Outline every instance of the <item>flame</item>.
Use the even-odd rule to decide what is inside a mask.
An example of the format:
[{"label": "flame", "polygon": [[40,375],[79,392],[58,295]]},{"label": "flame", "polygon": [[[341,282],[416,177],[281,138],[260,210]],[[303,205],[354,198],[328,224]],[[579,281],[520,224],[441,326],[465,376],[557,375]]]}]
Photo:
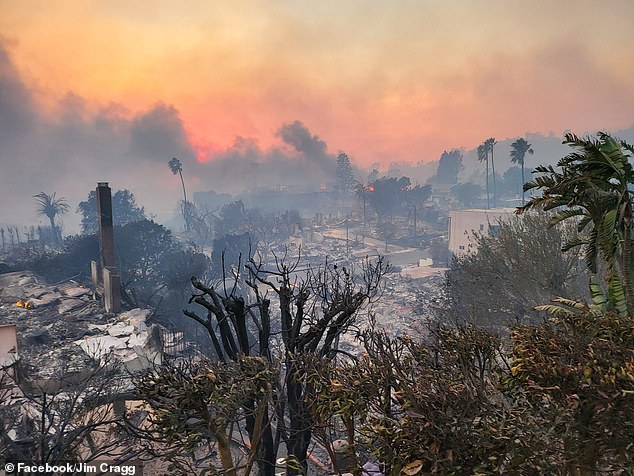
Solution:
[{"label": "flame", "polygon": [[367,187],[367,191],[372,192],[376,191],[375,190],[374,186],[370,185]]},{"label": "flame", "polygon": [[321,183],[320,186],[320,190],[325,191],[327,189],[327,185],[325,183]]},{"label": "flame", "polygon": [[24,309],[29,309],[33,308],[32,304],[28,301],[26,300],[18,299],[17,303],[16,301],[16,306],[19,307],[26,308]]}]

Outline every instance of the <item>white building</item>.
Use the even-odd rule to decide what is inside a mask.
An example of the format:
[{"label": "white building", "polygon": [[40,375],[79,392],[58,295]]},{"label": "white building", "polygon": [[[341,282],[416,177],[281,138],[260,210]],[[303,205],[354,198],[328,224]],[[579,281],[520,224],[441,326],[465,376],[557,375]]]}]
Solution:
[{"label": "white building", "polygon": [[449,241],[448,246],[450,254],[454,256],[460,256],[475,251],[473,237],[474,233],[489,236],[493,235],[499,228],[500,221],[512,218],[514,216],[515,208],[496,208],[494,209],[476,209],[454,210],[449,212]]}]

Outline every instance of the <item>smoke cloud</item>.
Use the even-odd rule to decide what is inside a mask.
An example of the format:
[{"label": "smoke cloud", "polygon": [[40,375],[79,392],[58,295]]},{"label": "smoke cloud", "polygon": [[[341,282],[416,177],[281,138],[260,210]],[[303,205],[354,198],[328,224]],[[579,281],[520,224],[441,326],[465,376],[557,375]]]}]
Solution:
[{"label": "smoke cloud", "polygon": [[[148,211],[162,221],[167,221],[178,211],[177,202],[181,199],[180,182],[170,173],[167,163],[172,156],[182,160],[186,183],[191,192],[208,190],[236,194],[259,187],[286,185],[314,189],[321,183],[334,180],[337,156],[329,153],[327,144],[299,121],[283,124],[276,133],[281,145],[268,149],[262,149],[254,139],[237,137],[231,147],[198,161],[179,112],[173,105],[159,103],[146,110],[132,113],[119,103],[96,107],[72,92],[58,101],[52,113],[39,106],[34,91],[30,89],[13,62],[7,45],[0,42],[0,198],[0,224],[38,224],[33,196],[42,191],[65,197],[74,211],[99,181],[108,181],[113,189],[130,189]],[[74,213],[63,217],[67,231],[78,231],[79,217]]]},{"label": "smoke cloud", "polygon": [[261,187],[267,187],[279,185],[288,185],[316,191],[320,183],[335,181],[336,163],[336,156],[328,152],[327,143],[314,134],[299,120],[282,125],[275,134],[282,142],[281,146],[263,150],[254,139],[238,137],[230,148],[214,156],[211,160],[200,165],[197,172],[203,181],[210,184],[219,192],[234,193]]}]

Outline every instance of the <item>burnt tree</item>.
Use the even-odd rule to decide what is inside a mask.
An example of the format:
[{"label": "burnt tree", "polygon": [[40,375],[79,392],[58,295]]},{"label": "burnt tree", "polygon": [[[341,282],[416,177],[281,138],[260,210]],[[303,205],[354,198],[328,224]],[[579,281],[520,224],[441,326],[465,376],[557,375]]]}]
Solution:
[{"label": "burnt tree", "polygon": [[298,267],[300,260],[299,256],[294,260],[276,257],[274,269],[266,269],[262,263],[252,259],[245,265],[241,275],[239,271],[234,274],[232,288],[228,290],[223,283],[222,288],[207,285],[196,278],[191,279],[196,291],[190,301],[204,307],[206,315],[185,309],[184,314],[203,325],[209,333],[217,358],[221,361],[237,361],[243,356],[258,355],[272,361],[283,362],[280,385],[275,386],[265,412],[255,407],[257,402],[247,402],[244,409],[246,416],[246,428],[252,441],[256,429],[261,429],[256,439],[260,446],[256,449],[259,474],[263,476],[273,476],[278,445],[283,441],[288,449],[287,475],[307,474],[307,458],[314,422],[310,410],[313,389],[306,378],[305,357],[308,355],[331,361],[338,352],[339,340],[354,324],[358,313],[380,295],[382,278],[389,268],[382,258],[372,263],[366,259],[357,271],[329,264],[300,271]]}]

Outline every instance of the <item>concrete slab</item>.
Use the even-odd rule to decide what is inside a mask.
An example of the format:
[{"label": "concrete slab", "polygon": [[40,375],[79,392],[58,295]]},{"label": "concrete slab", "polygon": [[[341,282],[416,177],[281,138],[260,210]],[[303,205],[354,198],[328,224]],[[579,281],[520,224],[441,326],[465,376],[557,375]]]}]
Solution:
[{"label": "concrete slab", "polygon": [[130,325],[126,326],[120,323],[111,327],[107,329],[108,334],[112,336],[118,337],[125,336],[129,336],[134,333],[135,329],[134,326]]},{"label": "concrete slab", "polygon": [[32,299],[31,301],[34,306],[39,307],[45,306],[57,303],[62,296],[59,292],[48,292],[42,295],[36,299]]},{"label": "concrete slab", "polygon": [[57,308],[59,314],[63,314],[67,312],[71,311],[85,304],[85,301],[78,299],[63,299],[61,303]]},{"label": "concrete slab", "polygon": [[64,290],[64,294],[67,296],[72,297],[80,297],[85,295],[89,295],[92,291],[88,288],[82,287],[75,287]]}]

